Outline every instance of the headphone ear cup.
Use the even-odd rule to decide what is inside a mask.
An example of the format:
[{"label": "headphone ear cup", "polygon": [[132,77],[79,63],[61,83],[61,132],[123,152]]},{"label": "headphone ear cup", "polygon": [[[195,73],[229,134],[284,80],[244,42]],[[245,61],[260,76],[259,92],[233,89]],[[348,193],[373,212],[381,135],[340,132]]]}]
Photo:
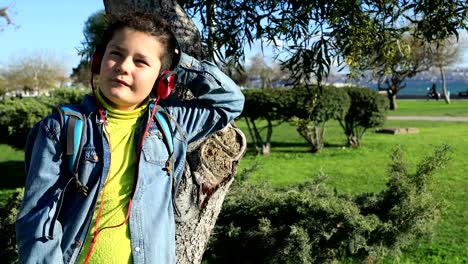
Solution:
[{"label": "headphone ear cup", "polygon": [[168,97],[171,93],[175,86],[178,78],[176,72],[167,70],[161,76],[157,82],[156,89],[156,96],[160,98],[160,99],[164,99]]},{"label": "headphone ear cup", "polygon": [[91,66],[91,72],[95,74],[99,74],[100,73],[100,69],[102,57],[100,53],[96,52],[95,52],[92,57]]}]

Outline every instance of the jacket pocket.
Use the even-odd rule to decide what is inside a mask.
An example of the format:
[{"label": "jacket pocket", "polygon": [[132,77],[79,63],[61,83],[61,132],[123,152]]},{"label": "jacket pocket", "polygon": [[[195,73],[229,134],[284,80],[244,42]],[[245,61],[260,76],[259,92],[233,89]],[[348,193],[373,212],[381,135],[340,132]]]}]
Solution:
[{"label": "jacket pocket", "polygon": [[103,161],[102,152],[97,151],[95,147],[84,147],[83,150],[82,157],[79,166],[78,175],[79,179],[83,184],[88,186],[93,185],[96,181],[98,177],[96,177],[101,170],[102,165]]},{"label": "jacket pocket", "polygon": [[158,130],[153,130],[148,133],[148,135],[145,139],[142,150],[145,161],[154,164],[161,166],[165,166],[166,162],[169,158],[168,150],[164,140],[162,132]]}]

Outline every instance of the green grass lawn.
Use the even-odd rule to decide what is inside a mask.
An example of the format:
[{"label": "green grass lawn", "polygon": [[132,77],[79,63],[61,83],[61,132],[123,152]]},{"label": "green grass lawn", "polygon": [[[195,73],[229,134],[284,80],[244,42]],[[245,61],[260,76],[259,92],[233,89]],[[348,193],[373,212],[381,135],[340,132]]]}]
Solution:
[{"label": "green grass lawn", "polygon": [[468,116],[468,100],[451,100],[450,104],[445,103],[445,101],[441,100],[437,101],[433,100],[425,101],[427,100],[408,100],[397,100],[398,110],[389,112],[389,115],[394,116],[416,115],[421,116]]},{"label": "green grass lawn", "polygon": [[[327,145],[321,153],[315,154],[308,152],[309,147],[291,125],[284,124],[274,129],[272,144],[272,154],[268,156],[256,156],[251,147],[240,163],[239,172],[254,165],[258,168],[249,174],[249,181],[258,182],[268,181],[277,187],[302,182],[308,180],[322,172],[329,176],[329,184],[335,187],[338,191],[351,193],[374,192],[384,189],[387,178],[387,166],[390,160],[389,156],[396,145],[401,145],[404,151],[406,161],[412,172],[416,172],[416,164],[425,157],[433,152],[435,147],[444,144],[450,145],[452,150],[452,159],[447,168],[438,172],[435,177],[434,191],[437,198],[446,202],[446,206],[443,210],[441,220],[435,228],[435,233],[433,238],[418,245],[405,253],[399,263],[468,263],[468,257],[468,207],[466,201],[468,182],[467,170],[468,166],[468,123],[456,122],[400,121],[388,121],[383,127],[416,127],[421,131],[417,134],[403,134],[397,135],[379,134],[369,130],[363,139],[361,148],[355,149],[345,146],[345,138],[338,123],[330,123],[327,132]],[[408,114],[417,115],[408,111],[424,102],[401,102],[401,110]],[[435,111],[428,108],[425,112],[420,110],[417,114],[426,115]],[[236,124],[246,132],[245,123],[240,120]],[[457,116],[462,108],[453,105]],[[468,103],[464,103],[465,107],[468,111]],[[445,114],[450,114],[449,110],[444,110]],[[388,260],[390,264],[397,260]]]}]

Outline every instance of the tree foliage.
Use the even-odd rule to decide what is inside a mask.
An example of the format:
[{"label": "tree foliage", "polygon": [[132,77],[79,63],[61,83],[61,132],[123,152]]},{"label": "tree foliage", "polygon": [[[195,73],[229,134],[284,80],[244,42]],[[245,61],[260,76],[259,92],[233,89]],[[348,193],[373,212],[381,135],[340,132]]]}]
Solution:
[{"label": "tree foliage", "polygon": [[6,89],[6,91],[32,91],[43,92],[49,89],[63,86],[67,79],[65,66],[63,60],[59,58],[55,55],[45,51],[41,52],[40,51],[32,54],[24,54],[10,59],[8,64],[0,71],[0,78],[3,79],[3,85]]},{"label": "tree foliage", "polygon": [[[244,91],[245,99],[244,109],[240,116],[245,118],[248,128],[249,133],[251,137],[257,152],[257,154],[266,155],[270,154],[271,149],[270,148],[273,131],[273,127],[286,120],[289,116],[289,112],[287,108],[293,99],[288,91],[283,89],[275,89],[270,88],[266,89],[249,89]],[[266,133],[262,132],[266,129]]]},{"label": "tree foliage", "polygon": [[259,1],[248,0],[244,1],[215,1],[186,0],[178,2],[191,16],[199,18],[203,27],[202,36],[207,47],[217,47],[210,53],[224,61],[242,62],[244,58],[244,48],[250,46],[257,40],[274,48],[285,57],[284,63],[291,71],[297,83],[316,79],[320,82],[329,73],[333,62],[343,65],[349,63],[352,69],[361,71],[371,69],[380,63],[384,50],[395,45],[407,33],[423,41],[431,41],[445,39],[453,35],[457,35],[459,30],[468,30],[468,22],[465,18],[468,12],[468,5],[465,0],[443,1],[412,0],[396,1],[391,0],[375,1],[328,0],[322,1],[279,1],[275,0]]},{"label": "tree foliage", "polygon": [[373,264],[388,255],[399,255],[403,249],[431,234],[431,229],[438,219],[441,203],[433,198],[432,177],[437,169],[443,168],[447,164],[450,152],[447,146],[441,146],[435,150],[434,154],[421,161],[415,173],[410,173],[404,162],[401,148],[397,147],[391,156],[387,188],[378,193],[365,193],[354,195],[340,193],[326,185],[323,176],[316,177],[314,181],[286,188],[274,189],[266,185],[254,185],[241,182],[234,186],[226,200],[216,226],[216,231],[205,257],[209,263],[333,263],[344,259]]},{"label": "tree foliage", "polygon": [[338,121],[343,128],[350,146],[359,147],[363,136],[368,129],[380,126],[384,123],[388,108],[388,104],[384,97],[374,90],[358,87],[338,88],[329,86],[310,86],[308,87],[298,87],[291,89],[249,89],[243,92],[246,99],[242,116],[246,121],[248,130],[258,154],[267,155],[271,152],[271,140],[273,133],[273,128],[285,121],[290,121],[295,125],[298,132],[311,146],[311,152],[318,152],[324,147],[326,126],[328,121],[333,119]]},{"label": "tree foliage", "polygon": [[90,67],[90,63],[97,46],[101,40],[101,36],[104,31],[107,24],[107,19],[106,14],[104,10],[100,10],[91,15],[86,21],[83,31],[84,36],[84,40],[81,42],[82,46],[79,50],[78,54],[82,57],[81,58],[79,65],[73,69],[71,77],[74,83],[83,85],[88,87],[91,74]]},{"label": "tree foliage", "polygon": [[311,146],[311,152],[318,152],[324,147],[326,126],[328,121],[333,119],[338,120],[343,120],[348,111],[351,102],[349,97],[344,89],[329,86],[323,87],[315,86],[308,89],[303,87],[301,88],[297,87],[292,90],[293,96],[296,100],[288,107],[288,111],[293,117],[293,124],[295,125],[298,132]]},{"label": "tree foliage", "polygon": [[348,111],[343,119],[339,119],[339,122],[343,129],[348,139],[348,144],[354,147],[359,147],[363,136],[368,129],[377,127],[382,125],[385,121],[388,104],[383,96],[379,95],[376,91],[366,88],[350,87],[346,89],[351,101],[351,103]]}]

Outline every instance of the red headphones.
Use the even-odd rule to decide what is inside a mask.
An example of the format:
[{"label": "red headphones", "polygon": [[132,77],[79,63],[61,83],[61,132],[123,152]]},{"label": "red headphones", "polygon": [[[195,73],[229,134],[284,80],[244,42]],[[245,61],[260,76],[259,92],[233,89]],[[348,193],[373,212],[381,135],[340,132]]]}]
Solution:
[{"label": "red headphones", "polygon": [[[153,87],[152,93],[154,97],[160,99],[164,99],[168,97],[171,93],[175,86],[177,81],[177,74],[175,69],[178,66],[181,55],[180,47],[176,45],[178,52],[174,52],[173,56],[173,60],[169,69],[160,74]],[[103,55],[102,52],[96,51],[95,52],[92,57],[91,66],[91,72],[94,74],[99,74]]]}]

